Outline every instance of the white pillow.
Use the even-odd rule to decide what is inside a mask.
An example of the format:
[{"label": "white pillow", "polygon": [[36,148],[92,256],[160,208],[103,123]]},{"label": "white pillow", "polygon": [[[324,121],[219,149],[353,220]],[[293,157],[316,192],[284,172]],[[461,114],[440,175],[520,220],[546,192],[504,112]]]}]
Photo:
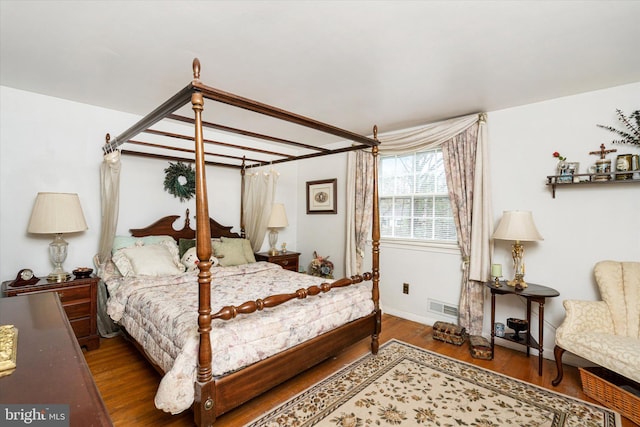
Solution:
[{"label": "white pillow", "polygon": [[[197,257],[197,247],[192,247],[185,252],[180,262],[186,267],[187,271],[192,271],[196,270],[199,260]],[[211,255],[210,260],[212,264],[212,268],[218,266],[219,260],[215,257]]]},{"label": "white pillow", "polygon": [[123,276],[136,276],[138,275],[151,276],[175,275],[184,272],[184,267],[177,258],[177,254],[173,254],[168,245],[161,243],[161,244],[137,246],[119,249],[113,257],[114,262]]},{"label": "white pillow", "polygon": [[175,241],[171,236],[165,235],[159,235],[140,237],[126,236],[122,236],[118,235],[114,237],[112,249],[112,254],[116,255],[115,254],[118,250],[129,247],[138,246],[158,244],[165,242],[177,245]]}]

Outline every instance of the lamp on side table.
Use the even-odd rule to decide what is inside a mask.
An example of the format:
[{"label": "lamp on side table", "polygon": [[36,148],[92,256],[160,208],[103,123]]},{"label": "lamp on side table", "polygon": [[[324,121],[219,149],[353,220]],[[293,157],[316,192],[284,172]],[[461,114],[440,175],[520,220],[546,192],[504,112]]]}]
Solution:
[{"label": "lamp on side table", "polygon": [[512,255],[515,273],[515,278],[511,281],[507,281],[507,284],[514,287],[519,290],[526,288],[527,284],[524,280],[525,271],[524,256],[524,246],[520,243],[523,241],[532,241],[543,240],[533,221],[532,213],[529,211],[505,211],[492,237],[495,239],[514,241],[512,248]]},{"label": "lamp on side table", "polygon": [[273,256],[279,254],[276,246],[278,239],[278,228],[283,228],[288,226],[288,221],[283,203],[274,203],[271,211],[268,223],[269,233],[269,243],[270,245],[269,254]]},{"label": "lamp on side table", "polygon": [[67,256],[68,243],[63,239],[62,234],[84,231],[88,229],[83,213],[78,195],[74,193],[62,193],[40,192],[37,196],[32,212],[27,232],[37,234],[55,234],[54,240],[49,244],[49,255],[55,269],[48,275],[47,280],[53,282],[61,282],[71,279],[71,274],[65,271],[62,265]]}]

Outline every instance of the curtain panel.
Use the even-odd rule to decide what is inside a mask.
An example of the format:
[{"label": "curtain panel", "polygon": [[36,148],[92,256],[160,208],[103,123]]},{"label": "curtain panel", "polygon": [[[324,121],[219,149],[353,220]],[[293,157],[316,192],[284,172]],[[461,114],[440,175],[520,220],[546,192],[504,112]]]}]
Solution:
[{"label": "curtain panel", "polygon": [[373,154],[368,151],[362,150],[348,153],[347,196],[347,229],[345,271],[347,277],[363,274],[363,263],[367,238],[370,234],[373,210]]},{"label": "curtain panel", "polygon": [[[472,114],[406,130],[379,135],[379,155],[402,154],[441,147],[444,152],[454,153],[450,147],[462,150],[462,155],[450,155],[450,162],[445,161],[445,169],[452,204],[456,205],[454,212],[457,217],[456,224],[465,268],[463,274],[460,304],[460,324],[473,333],[479,333],[482,328],[483,300],[482,283],[489,279],[491,251],[492,215],[488,179],[489,174],[486,153],[487,138],[485,114]],[[355,187],[358,174],[370,174],[362,177],[362,181],[371,182],[371,171],[358,167],[356,153],[349,153],[349,168],[347,173],[348,191],[347,206],[348,218],[346,252],[347,275],[354,272],[358,265],[359,250],[358,237],[362,232],[366,233],[371,227],[371,216],[363,216],[363,210],[366,205],[357,200],[362,197],[362,188]],[[473,147],[458,148],[459,141],[467,141],[464,145],[469,145]]]},{"label": "curtain panel", "polygon": [[244,216],[243,220],[245,228],[245,232],[249,239],[254,252],[258,252],[262,246],[267,230],[268,222],[274,200],[276,187],[279,175],[274,169],[269,171],[257,171],[253,173],[247,173],[245,176],[244,207]]},{"label": "curtain panel", "polygon": [[455,136],[468,129],[479,121],[479,113],[434,123],[419,127],[401,131],[384,134],[379,136],[380,143],[379,150],[380,155],[403,154],[417,151],[437,148]]},{"label": "curtain panel", "polygon": [[[116,150],[104,155],[100,170],[101,194],[101,233],[99,242],[98,253],[94,258],[94,262],[99,278],[108,269],[111,262],[111,252],[118,222],[119,206],[119,197],[121,162],[121,153]],[[98,287],[98,307],[97,324],[100,335],[106,337],[114,336],[120,330],[106,312],[107,291],[106,286],[101,280]]]},{"label": "curtain panel", "polygon": [[[482,160],[478,160],[484,151],[482,142],[478,136],[480,128],[484,126],[484,119],[483,119],[443,144],[442,149],[452,210],[458,236],[458,241],[463,261],[463,266],[459,307],[459,323],[473,335],[480,335],[482,331],[484,308],[484,291],[483,282],[488,280],[490,247],[490,238],[491,224],[484,232],[473,222],[475,218],[484,218],[492,215],[483,215],[482,207],[486,196],[482,191],[483,181]],[[471,276],[470,266],[472,257],[475,261],[474,266],[476,276]]]}]

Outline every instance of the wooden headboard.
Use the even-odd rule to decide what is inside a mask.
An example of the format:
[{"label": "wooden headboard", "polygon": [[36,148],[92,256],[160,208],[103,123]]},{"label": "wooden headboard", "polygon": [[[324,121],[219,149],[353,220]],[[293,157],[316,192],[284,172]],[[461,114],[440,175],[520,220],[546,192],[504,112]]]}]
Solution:
[{"label": "wooden headboard", "polygon": [[[154,235],[168,235],[173,237],[177,242],[181,239],[195,239],[197,233],[190,226],[189,209],[187,209],[183,228],[179,230],[174,229],[173,224],[181,215],[165,216],[147,227],[129,230],[132,236],[137,237],[142,237]],[[211,236],[213,238],[221,237],[240,238],[240,234],[231,231],[232,226],[224,226],[209,217]]]}]

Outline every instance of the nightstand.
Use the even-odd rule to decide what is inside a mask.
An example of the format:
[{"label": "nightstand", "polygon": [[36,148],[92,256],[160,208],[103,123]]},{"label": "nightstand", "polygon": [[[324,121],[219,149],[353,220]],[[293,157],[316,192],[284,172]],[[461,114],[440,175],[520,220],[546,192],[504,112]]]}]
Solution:
[{"label": "nightstand", "polygon": [[9,286],[10,281],[2,282],[2,297],[12,297],[17,295],[50,292],[56,292],[60,300],[72,328],[80,346],[86,346],[87,350],[98,349],[100,343],[97,328],[97,289],[99,278],[94,276],[86,278],[76,278],[72,275],[72,279],[64,282],[49,282],[44,278],[40,279],[35,285],[16,287]]},{"label": "nightstand", "polygon": [[298,272],[299,266],[299,257],[300,253],[286,251],[288,252],[280,252],[275,255],[271,255],[267,252],[255,253],[256,261],[265,261],[281,265],[285,269],[293,271]]}]

